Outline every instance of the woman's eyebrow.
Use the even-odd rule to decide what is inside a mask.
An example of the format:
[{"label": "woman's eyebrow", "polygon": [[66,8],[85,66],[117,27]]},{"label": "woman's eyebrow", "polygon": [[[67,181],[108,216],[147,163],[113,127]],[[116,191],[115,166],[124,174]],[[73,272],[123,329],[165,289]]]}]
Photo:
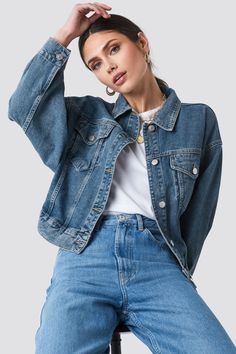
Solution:
[{"label": "woman's eyebrow", "polygon": [[[110,43],[111,42],[118,39],[115,38],[110,40],[104,45],[104,48],[103,46],[102,51],[105,51],[108,46]],[[96,57],[92,57],[88,62],[87,65],[89,65],[89,63],[98,58],[98,56],[94,56]]]}]

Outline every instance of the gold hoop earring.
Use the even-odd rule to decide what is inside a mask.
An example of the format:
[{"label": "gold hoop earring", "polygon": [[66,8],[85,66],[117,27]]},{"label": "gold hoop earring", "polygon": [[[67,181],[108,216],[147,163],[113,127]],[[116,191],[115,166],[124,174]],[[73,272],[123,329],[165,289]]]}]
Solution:
[{"label": "gold hoop earring", "polygon": [[148,64],[150,63],[151,59],[150,60],[150,56],[147,52],[145,55],[145,59]]},{"label": "gold hoop earring", "polygon": [[115,91],[111,91],[107,90],[109,89],[108,85],[106,88],[106,93],[111,96],[115,94],[117,92]]}]

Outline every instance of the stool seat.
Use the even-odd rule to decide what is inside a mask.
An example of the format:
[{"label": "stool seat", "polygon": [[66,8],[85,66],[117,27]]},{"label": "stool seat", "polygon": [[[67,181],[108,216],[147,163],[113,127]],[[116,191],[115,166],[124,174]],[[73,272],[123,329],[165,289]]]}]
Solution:
[{"label": "stool seat", "polygon": [[124,323],[120,322],[117,326],[114,331],[117,332],[130,332],[130,330]]},{"label": "stool seat", "polygon": [[124,323],[120,322],[117,326],[113,332],[111,343],[111,354],[121,354],[121,348],[120,344],[121,340],[120,333],[123,332],[130,332],[130,330]]}]

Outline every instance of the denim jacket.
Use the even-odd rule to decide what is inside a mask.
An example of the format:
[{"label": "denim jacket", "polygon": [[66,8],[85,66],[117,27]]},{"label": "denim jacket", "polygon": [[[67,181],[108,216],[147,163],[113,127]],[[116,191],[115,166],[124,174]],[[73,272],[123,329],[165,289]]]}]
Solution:
[{"label": "denim jacket", "polygon": [[[34,56],[27,65],[15,90],[9,100],[8,118],[19,124],[44,163],[53,171],[53,177],[39,216],[38,231],[44,238],[55,245],[79,254],[84,250],[107,202],[114,172],[116,160],[122,149],[128,144],[136,142],[141,122],[123,95],[119,94],[117,99],[113,104],[101,98],[89,95],[64,97],[64,70],[71,51],[50,36],[42,47]],[[152,122],[143,124],[143,131],[148,177],[152,204],[158,227],[167,244],[177,259],[185,276],[191,280],[205,240],[213,222],[217,204],[220,186],[222,163],[222,142],[215,112],[205,103],[182,103],[177,96],[175,90],[166,86],[160,87],[167,98],[165,103]]]}]

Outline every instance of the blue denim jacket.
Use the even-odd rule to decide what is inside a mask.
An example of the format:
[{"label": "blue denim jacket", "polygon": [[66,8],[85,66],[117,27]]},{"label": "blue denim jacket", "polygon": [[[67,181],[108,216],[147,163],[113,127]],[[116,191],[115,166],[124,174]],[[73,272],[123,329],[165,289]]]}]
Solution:
[{"label": "blue denim jacket", "polygon": [[[125,145],[136,142],[141,122],[123,95],[120,93],[115,103],[110,103],[101,98],[89,95],[78,97],[74,96],[64,97],[64,70],[71,51],[50,36],[37,54],[28,63],[16,88],[9,100],[9,119],[19,124],[45,164],[54,172],[51,184],[39,215],[38,230],[43,237],[53,244],[78,254],[83,251],[88,243],[94,228],[105,207],[108,198],[117,157]],[[190,281],[199,258],[203,244],[212,225],[216,209],[220,186],[222,163],[222,142],[215,113],[208,105],[201,103],[182,103],[177,96],[175,90],[169,87],[161,86],[161,90],[167,97],[165,104],[151,123],[144,123],[143,131],[151,199],[158,227],[163,237],[178,261],[184,273]]]}]

